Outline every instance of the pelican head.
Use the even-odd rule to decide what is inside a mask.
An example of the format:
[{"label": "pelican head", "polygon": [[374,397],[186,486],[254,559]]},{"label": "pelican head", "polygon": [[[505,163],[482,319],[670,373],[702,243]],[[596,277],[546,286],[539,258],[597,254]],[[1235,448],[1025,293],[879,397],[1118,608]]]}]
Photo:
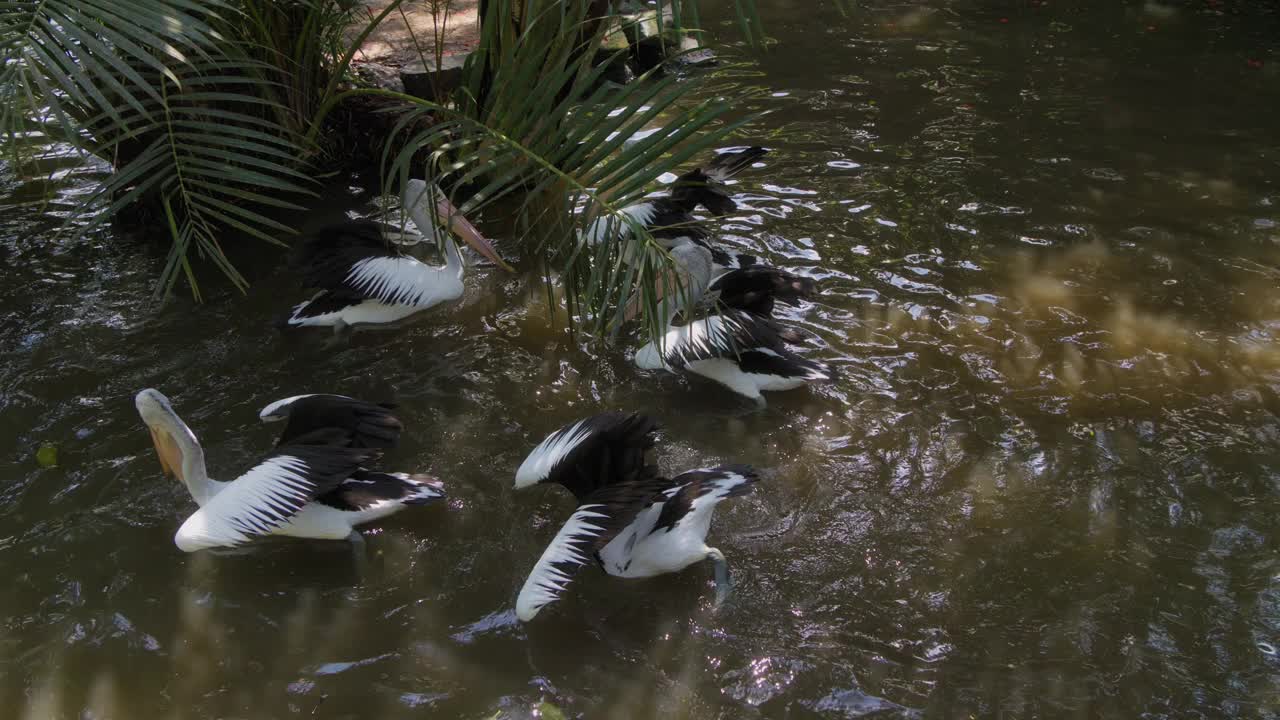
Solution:
[{"label": "pelican head", "polygon": [[676,244],[669,251],[674,263],[679,268],[685,297],[685,304],[691,306],[701,300],[711,282],[713,270],[713,257],[709,248],[691,240]]},{"label": "pelican head", "polygon": [[[669,324],[680,310],[691,311],[702,299],[711,283],[713,270],[713,258],[710,250],[689,238],[678,238],[668,250],[673,266],[662,271],[656,276],[653,295],[664,316],[664,324]],[[644,299],[642,293],[636,292],[631,298],[624,310],[623,321],[630,321],[639,316]]]},{"label": "pelican head", "polygon": [[437,219],[442,220],[450,230],[483,256],[509,272],[514,271],[499,255],[488,240],[448,199],[436,184],[419,179],[410,179],[405,184],[401,201],[424,238],[436,240]]},{"label": "pelican head", "polygon": [[188,457],[195,454],[185,448],[199,449],[198,443],[187,427],[173,409],[168,398],[157,390],[148,388],[141,391],[135,396],[135,404],[139,414],[149,430],[163,471],[166,476],[175,477],[186,483],[192,473],[191,463],[198,462],[203,463],[203,457]]}]

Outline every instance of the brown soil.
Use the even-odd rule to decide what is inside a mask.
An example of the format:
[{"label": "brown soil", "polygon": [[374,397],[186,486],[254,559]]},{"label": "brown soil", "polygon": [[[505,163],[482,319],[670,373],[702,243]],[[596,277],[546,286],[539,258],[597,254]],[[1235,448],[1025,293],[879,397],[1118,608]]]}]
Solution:
[{"label": "brown soil", "polygon": [[[398,10],[393,11],[366,40],[356,57],[358,62],[379,64],[396,68],[420,62],[424,57],[428,64],[434,64],[436,41],[443,34],[443,55],[462,54],[474,49],[478,43],[478,0],[405,0]],[[390,0],[364,0],[367,11],[351,32],[353,36],[362,30],[363,24],[379,14],[390,4]],[[447,19],[444,11],[448,7]]]}]

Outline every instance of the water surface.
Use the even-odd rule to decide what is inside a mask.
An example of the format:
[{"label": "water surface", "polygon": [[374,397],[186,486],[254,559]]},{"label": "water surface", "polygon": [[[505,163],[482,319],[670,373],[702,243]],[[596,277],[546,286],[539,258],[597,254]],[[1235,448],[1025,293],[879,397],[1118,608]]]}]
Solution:
[{"label": "water surface", "polygon": [[[762,90],[752,109],[774,109],[745,139],[774,148],[768,163],[737,186],[742,210],[720,226],[720,238],[822,281],[822,298],[789,314],[842,376],[833,386],[775,395],[764,413],[713,385],[635,372],[623,352],[581,351],[547,326],[545,306],[508,278],[475,273],[466,302],[398,332],[365,334],[337,352],[322,349],[317,335],[279,336],[270,321],[301,294],[272,252],[251,253],[239,265],[256,282],[246,298],[211,284],[204,306],[180,297],[157,314],[147,300],[160,256],[106,230],[73,240],[52,230],[101,172],[68,156],[45,160],[46,182],[0,177],[0,250],[7,269],[0,305],[0,559],[9,587],[0,597],[0,705],[20,718],[480,718],[549,716],[630,718],[1075,717],[1280,717],[1280,573],[1276,494],[1280,489],[1280,120],[1280,14],[1263,3],[859,2],[846,18],[813,2],[760,2],[772,46],[742,67],[721,67],[716,83]],[[171,536],[193,505],[182,486],[162,478],[131,396],[147,385],[164,389],[204,443],[213,475],[232,477],[273,443],[255,413],[271,399],[316,390],[398,400],[409,433],[386,465],[435,473],[449,483],[449,503],[406,512],[369,530],[375,572],[361,585],[342,543],[275,542],[244,556],[182,555]],[[722,505],[711,534],[739,581],[731,603],[712,612],[709,567],[637,583],[585,571],[564,600],[524,627],[508,611],[522,579],[573,503],[554,489],[511,490],[514,467],[543,434],[588,412],[643,409],[662,421],[661,465],[671,471],[729,461],[753,463],[766,474],[755,495]],[[58,467],[41,469],[34,455],[46,443],[58,446]]]}]

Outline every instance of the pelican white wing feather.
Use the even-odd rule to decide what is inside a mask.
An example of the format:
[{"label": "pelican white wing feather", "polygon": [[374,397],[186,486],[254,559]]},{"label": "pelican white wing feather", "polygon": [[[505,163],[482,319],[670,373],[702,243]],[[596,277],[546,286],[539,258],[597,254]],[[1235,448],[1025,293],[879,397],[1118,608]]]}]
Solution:
[{"label": "pelican white wing feather", "polygon": [[[603,242],[617,240],[631,235],[631,226],[621,218],[611,215],[597,218],[588,227],[583,236],[588,245],[596,245]],[[658,214],[656,205],[652,202],[642,202],[621,209],[618,213],[643,226],[649,227]]]},{"label": "pelican white wing feather", "polygon": [[284,415],[283,411],[295,402],[305,398],[313,397],[316,394],[302,394],[281,399],[273,402],[264,407],[259,413],[260,419],[265,421],[272,418],[283,417]]},{"label": "pelican white wing feather", "polygon": [[543,481],[548,478],[556,466],[561,462],[576,448],[592,434],[592,418],[587,418],[554,432],[546,438],[530,452],[517,471],[515,481],[517,489]]},{"label": "pelican white wing feather", "polygon": [[212,547],[237,546],[254,538],[272,534],[283,526],[317,496],[334,488],[359,468],[360,463],[370,457],[372,453],[342,447],[316,446],[286,446],[233,481],[226,484],[181,526],[175,536],[175,544],[186,553]]},{"label": "pelican white wing feather", "polygon": [[571,581],[574,573],[592,558],[593,548],[606,531],[609,516],[603,504],[581,505],[563,526],[545,550],[524,584],[517,599],[516,612],[520,620],[527,622],[533,619],[543,607],[557,600]]},{"label": "pelican white wing feather", "polygon": [[428,307],[442,302],[455,300],[461,296],[463,286],[456,270],[428,265],[414,258],[406,256],[381,256],[366,258],[355,263],[346,277],[346,283],[366,296],[390,304]]},{"label": "pelican white wing feather", "polygon": [[[593,558],[650,506],[666,498],[673,481],[657,474],[656,467],[647,464],[636,468],[628,477],[617,478],[595,491],[575,511],[546,549],[527,580],[517,600],[517,614],[524,622],[532,619],[542,607],[556,600],[568,585],[574,573]],[[652,423],[640,415],[627,417],[628,425],[639,439],[647,436]]]},{"label": "pelican white wing feather", "polygon": [[[734,359],[742,352],[750,349],[783,347],[775,325],[767,319],[747,313],[730,311],[718,316],[713,316],[671,329],[647,355],[656,350],[664,365],[678,369],[696,361],[719,358]],[[637,361],[643,360],[638,352]]]}]

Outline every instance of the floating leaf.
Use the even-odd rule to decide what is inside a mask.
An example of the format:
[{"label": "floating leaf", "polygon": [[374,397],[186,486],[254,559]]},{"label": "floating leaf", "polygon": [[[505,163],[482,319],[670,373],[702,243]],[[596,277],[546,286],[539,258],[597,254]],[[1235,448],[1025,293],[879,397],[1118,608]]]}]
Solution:
[{"label": "floating leaf", "polygon": [[543,701],[538,705],[537,712],[538,716],[544,720],[566,720],[566,716],[558,706],[548,701]]},{"label": "floating leaf", "polygon": [[40,467],[48,468],[57,466],[58,458],[58,450],[56,445],[46,443],[40,447],[36,453],[36,460]]}]

